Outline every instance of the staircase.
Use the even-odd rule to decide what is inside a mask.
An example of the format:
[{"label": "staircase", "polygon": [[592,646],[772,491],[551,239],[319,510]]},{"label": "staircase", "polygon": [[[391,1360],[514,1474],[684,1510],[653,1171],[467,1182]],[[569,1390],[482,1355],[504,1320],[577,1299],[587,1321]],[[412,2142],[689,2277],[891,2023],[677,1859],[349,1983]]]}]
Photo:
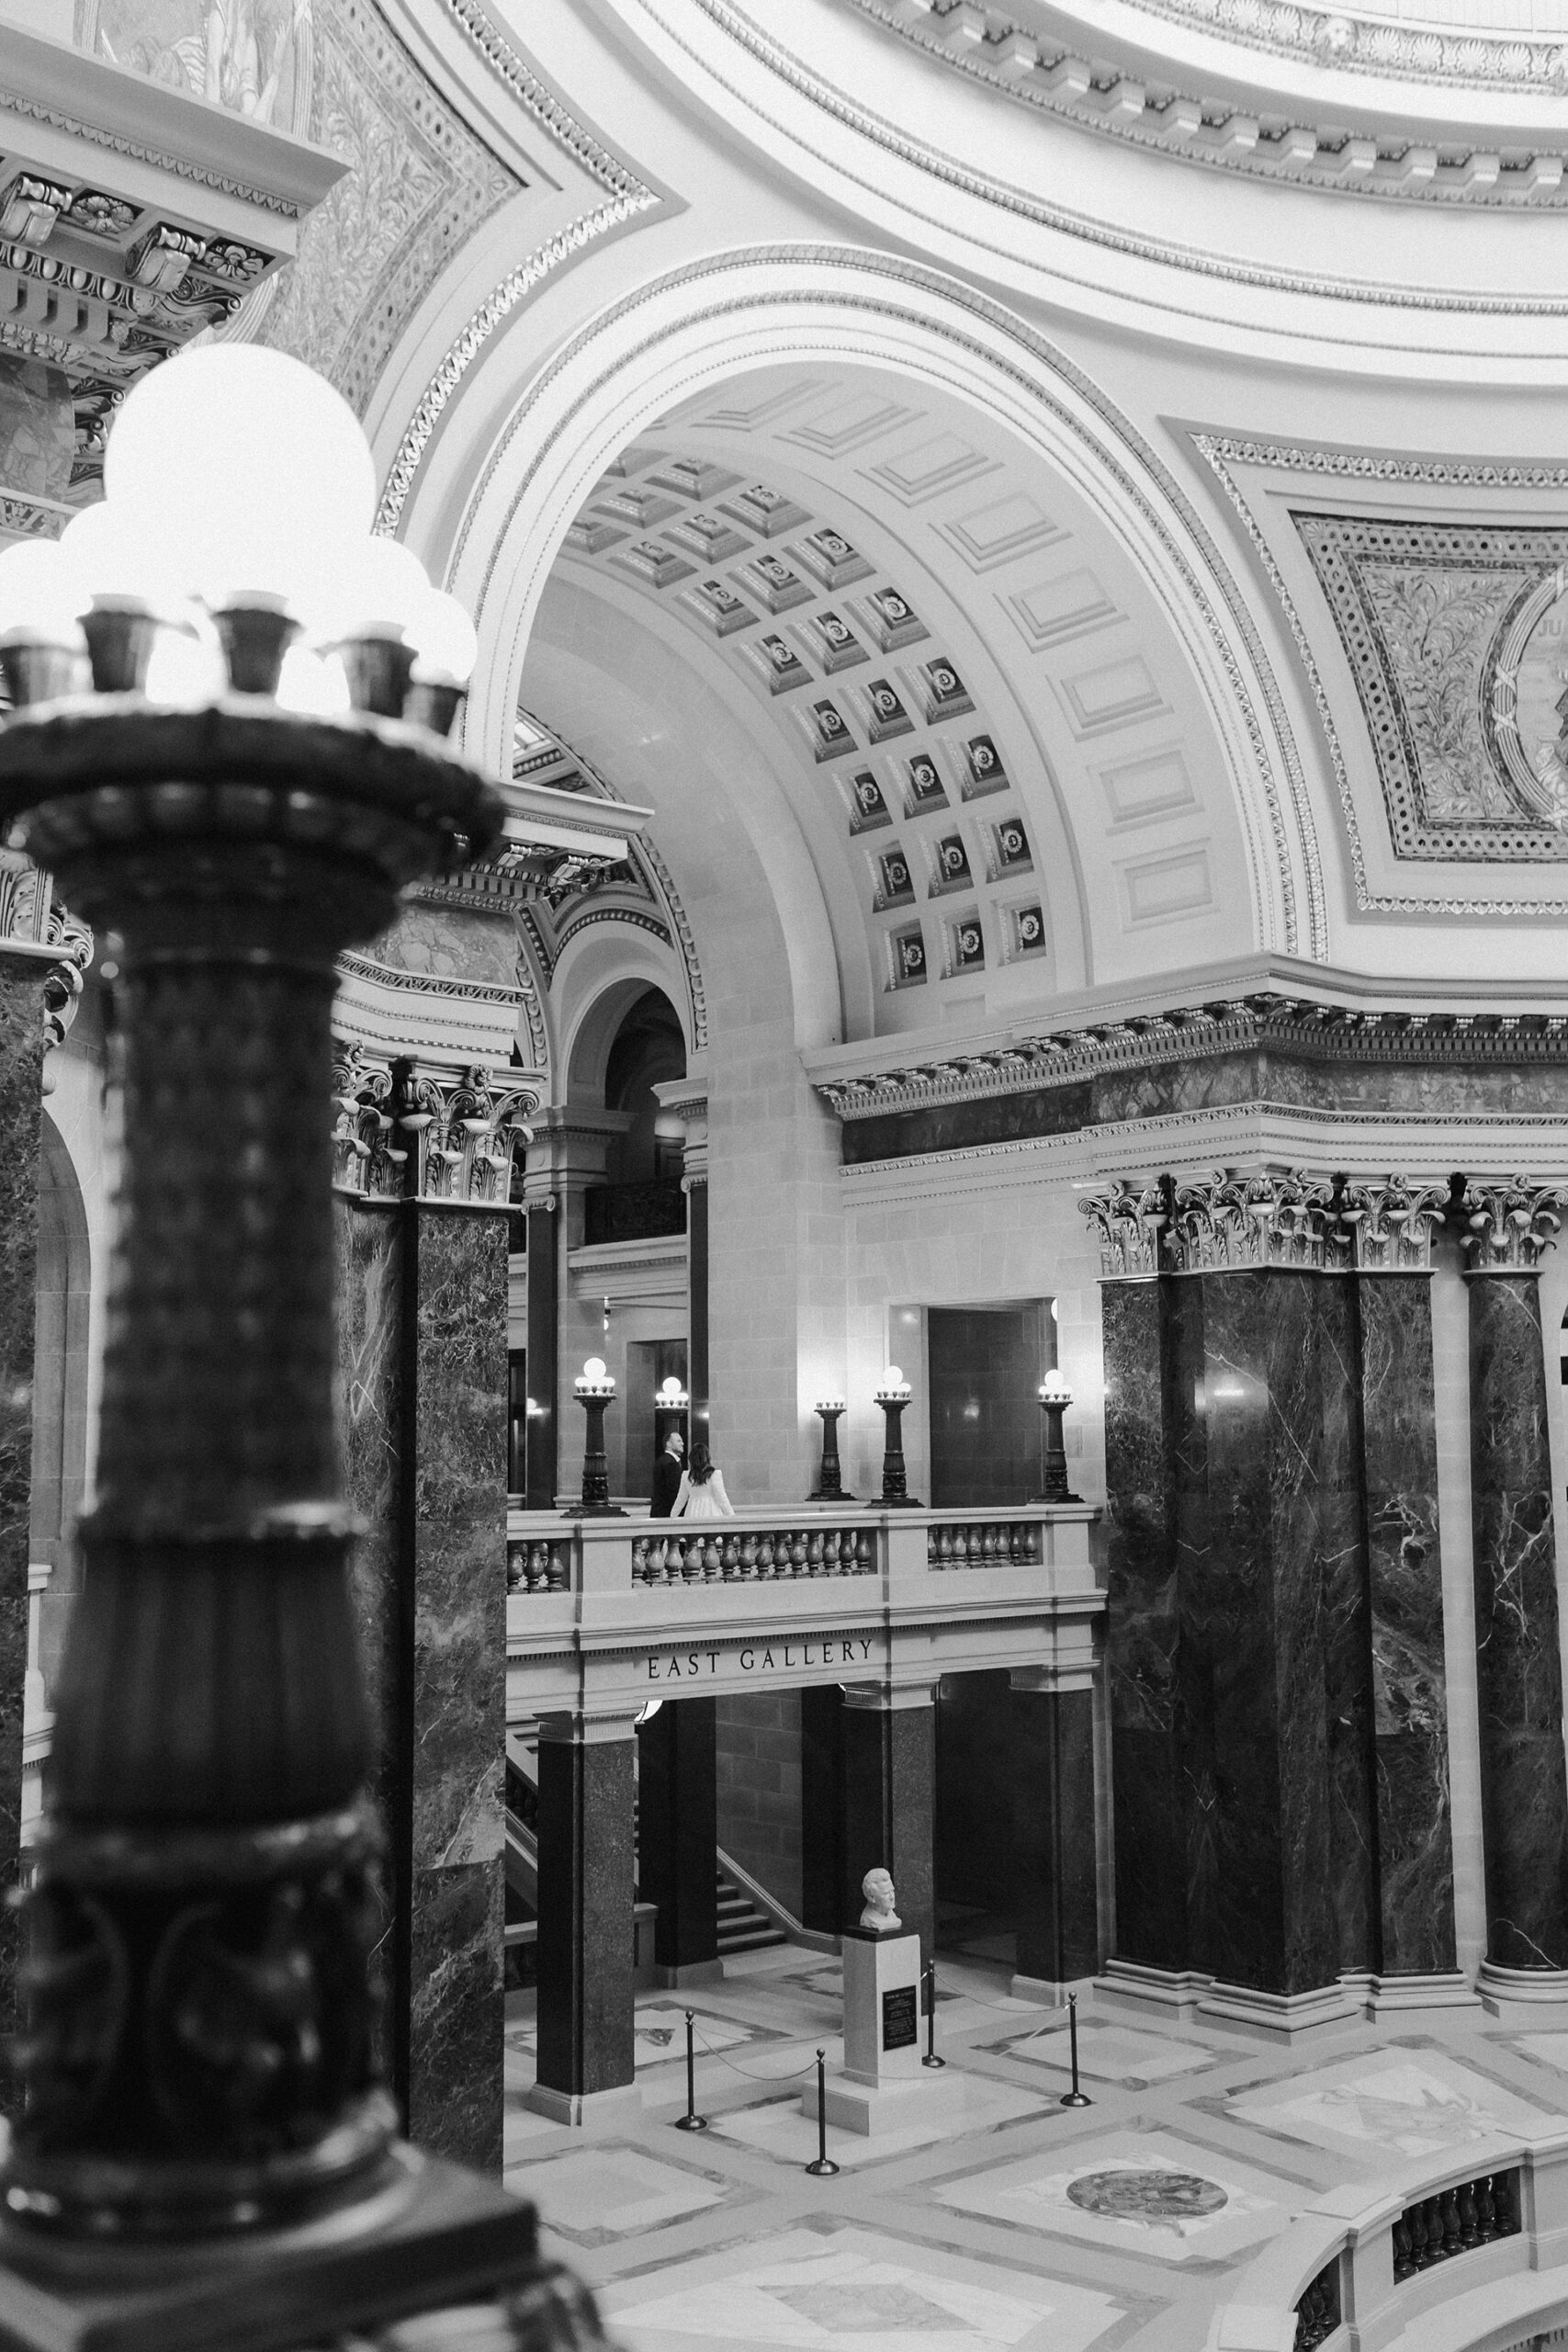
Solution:
[{"label": "staircase", "polygon": [[717,1869],[717,1949],[720,1959],[748,1951],[784,1945],[788,1939],[782,1927],[759,1909],[721,1867]]}]

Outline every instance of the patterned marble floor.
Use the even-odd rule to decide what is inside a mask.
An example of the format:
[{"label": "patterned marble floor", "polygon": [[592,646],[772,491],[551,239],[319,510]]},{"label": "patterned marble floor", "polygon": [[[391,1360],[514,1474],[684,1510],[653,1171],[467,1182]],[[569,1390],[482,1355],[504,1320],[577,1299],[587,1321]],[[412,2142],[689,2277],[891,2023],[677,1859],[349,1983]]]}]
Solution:
[{"label": "patterned marble floor", "polygon": [[632,2352],[710,2352],[722,2344],[807,2352],[1199,2352],[1235,2276],[1308,2199],[1340,2181],[1377,2178],[1395,2163],[1568,2111],[1568,2034],[1512,2028],[1472,2008],[1325,2030],[1291,2051],[1238,2032],[1161,2028],[1081,2002],[1081,2075],[1094,2104],[1076,2110],[1059,2104],[1069,2079],[1066,2016],[1010,1999],[1006,1968],[973,1952],[940,1964],[938,2045],[949,2061],[932,2116],[874,2142],[829,2130],[837,2178],[809,2177],[817,2129],[799,2113],[799,2090],[819,2043],[838,2058],[839,1967],[820,1955],[792,1949],[745,1955],[690,1998],[698,2034],[697,2099],[712,2129],[691,2136],[671,2128],[684,2107],[684,2006],[678,1995],[639,1998],[637,2059],[643,2118],[588,2135],[549,2124],[522,2105],[533,2071],[531,1996],[511,1996],[507,2033],[507,2184],[539,2203],[548,2243],[594,2285],[615,2336]]}]

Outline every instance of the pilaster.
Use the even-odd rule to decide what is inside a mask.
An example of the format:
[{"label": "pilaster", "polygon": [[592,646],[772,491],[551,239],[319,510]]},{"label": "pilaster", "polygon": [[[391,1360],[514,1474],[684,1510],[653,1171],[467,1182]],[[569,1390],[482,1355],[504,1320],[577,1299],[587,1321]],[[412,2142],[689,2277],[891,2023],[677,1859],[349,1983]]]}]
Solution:
[{"label": "pilaster", "polygon": [[1538,1261],[1557,1237],[1568,1192],[1516,1180],[1470,1187],[1461,1204],[1467,1225],[1472,1508],[1482,1786],[1488,1931],[1481,1989],[1507,1997],[1559,1998],[1568,1961],[1568,1778],[1564,1766],[1562,1684],[1544,1352],[1539,1295]]},{"label": "pilaster", "polygon": [[907,1932],[919,1934],[923,1964],[934,1952],[935,1694],[932,1686],[925,1683],[911,1686],[847,1685],[841,1711],[843,1824],[840,1931],[857,1923],[863,1905],[861,1883],[870,1869],[886,1868],[894,1878],[898,1913]]},{"label": "pilaster", "polygon": [[629,1713],[600,1719],[564,1715],[542,1719],[538,1754],[538,1908],[537,2078],[529,2104],[558,2121],[582,2124],[639,2103],[635,2083],[632,1932],[634,1766],[634,1719]]}]

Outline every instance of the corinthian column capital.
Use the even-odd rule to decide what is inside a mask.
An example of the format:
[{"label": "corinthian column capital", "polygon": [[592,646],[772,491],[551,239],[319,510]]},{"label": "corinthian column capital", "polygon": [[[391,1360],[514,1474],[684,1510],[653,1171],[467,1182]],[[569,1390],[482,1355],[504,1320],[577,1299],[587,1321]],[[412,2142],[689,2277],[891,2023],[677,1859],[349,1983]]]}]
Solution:
[{"label": "corinthian column capital", "polygon": [[507,1207],[514,1148],[539,1097],[536,1089],[497,1081],[479,1065],[455,1070],[400,1059],[382,1062],[353,1045],[339,1048],[334,1063],[333,1182],[337,1189],[368,1198],[409,1197],[479,1207]]},{"label": "corinthian column capital", "polygon": [[1430,1272],[1432,1240],[1445,1221],[1449,1199],[1448,1187],[1413,1185],[1403,1176],[1390,1175],[1384,1182],[1348,1182],[1337,1200],[1340,1222],[1351,1230],[1354,1264],[1358,1272]]},{"label": "corinthian column capital", "polygon": [[1333,1220],[1331,1186],[1301,1171],[1266,1170],[1248,1175],[1219,1170],[1202,1178],[1176,1182],[1166,1245],[1172,1270],[1183,1273],[1272,1267],[1320,1272],[1344,1263],[1349,1244]]},{"label": "corinthian column capital", "polygon": [[1159,1182],[1141,1185],[1121,1178],[1107,1189],[1085,1193],[1077,1203],[1079,1213],[1090,1220],[1100,1245],[1102,1279],[1110,1281],[1149,1279],[1159,1272],[1159,1237],[1167,1222],[1166,1188]]},{"label": "corinthian column capital", "polygon": [[1568,1204],[1568,1188],[1538,1183],[1517,1174],[1513,1179],[1467,1184],[1459,1205],[1466,1223],[1465,1246],[1471,1272],[1517,1272],[1533,1271],[1545,1250],[1554,1243],[1562,1222],[1561,1211]]}]

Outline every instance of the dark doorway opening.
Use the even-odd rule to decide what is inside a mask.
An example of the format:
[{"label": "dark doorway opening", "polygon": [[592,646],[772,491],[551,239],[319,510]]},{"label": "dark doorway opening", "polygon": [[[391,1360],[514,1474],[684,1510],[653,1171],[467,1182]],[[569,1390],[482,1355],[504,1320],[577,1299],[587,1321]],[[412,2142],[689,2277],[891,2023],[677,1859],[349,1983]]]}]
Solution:
[{"label": "dark doorway opening", "polygon": [[1037,1392],[1046,1372],[1055,1366],[1055,1330],[1048,1300],[981,1307],[931,1307],[927,1313],[931,1502],[937,1508],[1019,1506],[1039,1494],[1043,1481],[1041,1410]]}]

